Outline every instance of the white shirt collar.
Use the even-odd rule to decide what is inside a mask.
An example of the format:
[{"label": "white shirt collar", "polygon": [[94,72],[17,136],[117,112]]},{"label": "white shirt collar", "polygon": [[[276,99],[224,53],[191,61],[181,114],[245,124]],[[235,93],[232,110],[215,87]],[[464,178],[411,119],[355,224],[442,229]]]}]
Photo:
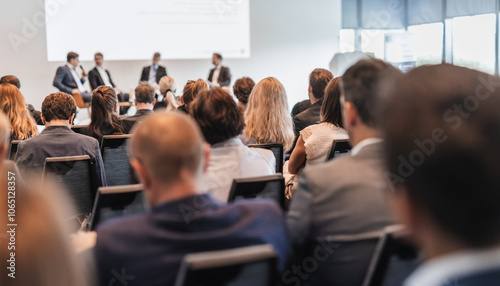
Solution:
[{"label": "white shirt collar", "polygon": [[71,69],[69,70],[74,69],[76,68],[74,67],[69,63],[67,61],[66,66],[69,68]]},{"label": "white shirt collar", "polygon": [[373,137],[374,138],[368,138],[363,140],[354,146],[351,151],[351,155],[355,155],[359,153],[361,150],[362,149],[367,146],[370,145],[382,142],[382,139]]},{"label": "white shirt collar", "polygon": [[463,251],[430,260],[421,266],[405,281],[404,286],[440,286],[447,282],[454,282],[451,280],[481,271],[500,267],[500,247],[482,250],[471,250]]}]

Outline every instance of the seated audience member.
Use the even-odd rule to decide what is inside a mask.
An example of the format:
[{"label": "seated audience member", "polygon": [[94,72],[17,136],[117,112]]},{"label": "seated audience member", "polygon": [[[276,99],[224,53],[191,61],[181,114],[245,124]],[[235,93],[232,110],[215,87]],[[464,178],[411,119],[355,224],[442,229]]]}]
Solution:
[{"label": "seated audience member", "polygon": [[[38,182],[24,182],[25,176],[22,181],[18,172],[12,171],[0,159],[0,171],[4,174],[0,178],[0,183],[3,187],[0,197],[0,213],[4,214],[0,219],[0,255],[2,259],[0,263],[0,285],[24,285],[57,286],[73,285],[78,286],[94,286],[92,273],[84,266],[89,265],[90,261],[86,261],[83,256],[76,257],[69,242],[69,236],[72,230],[66,219],[73,213],[70,208],[71,203],[67,201],[58,186],[54,186],[46,179],[42,185]],[[10,133],[0,126],[3,146],[7,146],[6,141]],[[11,204],[15,204],[15,216],[6,216],[13,208]],[[7,186],[15,189],[15,193],[7,194]],[[15,222],[7,220],[15,217]],[[11,256],[14,263],[8,262]],[[20,226],[9,225],[14,223]],[[11,238],[15,238],[14,244]],[[2,153],[6,149],[2,148]]]},{"label": "seated audience member", "polygon": [[12,132],[11,133],[11,140],[23,140],[39,134],[35,120],[30,115],[25,103],[25,99],[17,87],[11,84],[6,83],[4,84],[0,84],[0,108],[9,119]]},{"label": "seated audience member", "polygon": [[498,110],[500,99],[499,78],[482,72],[446,64],[420,67],[387,83],[387,101],[384,109],[383,126],[384,147],[388,169],[385,177],[394,184],[393,194],[396,213],[422,251],[425,261],[405,282],[404,286],[483,286],[498,285],[500,280],[500,176],[500,148],[500,114]]},{"label": "seated audience member", "polygon": [[109,86],[98,86],[93,92],[91,102],[91,122],[85,131],[86,134],[95,138],[96,138],[100,143],[104,135],[116,135],[123,134],[122,129],[122,123],[118,116],[118,99],[114,89]]},{"label": "seated audience member", "polygon": [[188,81],[184,87],[183,92],[183,94],[181,98],[182,99],[183,105],[179,106],[178,109],[179,110],[189,114],[189,108],[190,104],[194,101],[199,93],[205,90],[206,90],[210,89],[206,81],[202,79],[198,79],[197,81]]},{"label": "seated audience member", "polygon": [[311,285],[339,285],[344,286],[361,285],[375,247],[376,241],[385,227],[394,223],[389,204],[389,187],[384,176],[385,173],[381,140],[379,134],[377,114],[375,108],[380,96],[377,86],[385,74],[395,70],[391,65],[375,59],[359,61],[347,70],[342,78],[342,94],[344,123],[353,147],[350,154],[321,165],[308,167],[301,174],[298,187],[294,194],[287,220],[295,250],[305,250],[304,256],[314,256],[313,250],[323,243],[329,243],[338,246],[334,254],[319,262],[317,270],[308,277]]},{"label": "seated audience member", "polygon": [[299,170],[307,163],[307,165],[316,165],[326,162],[329,153],[334,139],[348,139],[347,133],[343,128],[340,100],[340,77],[330,80],[325,90],[325,94],[323,103],[321,107],[320,114],[321,121],[317,124],[311,125],[302,130],[298,139],[297,144],[290,157],[288,168],[289,174],[298,174]]},{"label": "seated audience member", "polygon": [[157,113],[142,121],[135,129],[130,144],[131,163],[143,184],[146,197],[152,209],[148,212],[108,221],[97,228],[97,240],[94,250],[101,285],[108,285],[110,280],[114,278],[113,270],[126,269],[126,273],[134,276],[134,280],[127,280],[128,285],[173,285],[183,257],[189,253],[227,249],[258,244],[272,244],[277,254],[279,271],[283,270],[285,262],[289,255],[289,241],[281,210],[274,202],[267,200],[245,200],[227,204],[214,199],[211,195],[197,193],[209,155],[209,149],[203,145],[203,137],[196,123],[186,115],[179,113]]},{"label": "seated audience member", "polygon": [[[0,164],[6,166],[2,169],[5,171],[4,174],[7,172],[15,172],[19,174],[16,164],[12,161],[6,159],[8,155],[10,141],[11,133],[9,120],[0,110]],[[0,170],[2,170],[1,165]],[[18,180],[21,178],[17,178]]]},{"label": "seated audience member", "polygon": [[329,71],[325,69],[319,69],[319,68],[312,71],[309,77],[309,87],[308,89],[310,102],[311,104],[308,108],[293,117],[295,140],[292,149],[293,150],[297,141],[301,131],[308,126],[318,123],[320,120],[320,111],[323,101],[325,89],[327,85],[333,78],[333,74]]},{"label": "seated audience member", "polygon": [[212,147],[207,169],[204,176],[205,182],[205,191],[209,192],[216,198],[222,201],[226,202],[228,198],[230,189],[233,179],[238,178],[270,175],[275,173],[275,157],[271,151],[257,148],[251,149],[244,145],[237,136],[242,132],[244,123],[243,118],[239,111],[237,106],[230,94],[220,89],[201,92],[191,106],[191,114],[200,127],[205,139]]},{"label": "seated audience member", "polygon": [[245,112],[249,97],[255,85],[255,83],[251,78],[247,77],[243,77],[243,78],[236,80],[236,81],[233,86],[233,92],[236,97],[238,100],[238,107],[242,116]]},{"label": "seated audience member", "polygon": [[285,152],[291,148],[293,141],[293,123],[288,108],[287,95],[283,85],[276,78],[271,77],[261,80],[254,88],[250,96],[245,115],[245,124],[246,142],[250,144],[255,144],[278,143],[283,145]]},{"label": "seated audience member", "polygon": [[153,109],[155,112],[160,110],[167,111],[175,110],[181,105],[176,99],[174,94],[175,90],[175,82],[173,78],[167,76],[163,76],[159,83],[160,92],[163,97],[163,101],[157,101]]},{"label": "seated audience member", "polygon": [[[0,84],[7,83],[8,83],[15,85],[19,90],[21,86],[20,80],[16,77],[17,76],[12,75],[7,75],[0,78]],[[27,103],[26,106],[31,115],[35,121],[37,125],[43,125],[42,121],[41,120],[41,112],[36,110],[35,109],[33,105]]]},{"label": "seated audience member", "polygon": [[74,95],[80,93],[85,103],[86,102],[90,102],[91,98],[91,94],[87,91],[83,85],[86,81],[87,73],[83,69],[81,76],[77,73],[76,69],[79,65],[79,54],[70,51],[67,55],[67,61],[66,65],[58,67],[56,74],[53,81],[53,86],[57,88],[62,92]]},{"label": "seated audience member", "polygon": [[123,125],[123,132],[128,134],[136,123],[143,120],[148,116],[154,113],[153,108],[156,102],[154,88],[147,84],[141,84],[135,88],[135,99],[134,101],[137,108],[135,115],[131,116],[123,116],[121,120]]},{"label": "seated audience member", "polygon": [[23,141],[19,143],[16,158],[16,162],[21,169],[37,169],[41,171],[44,166],[46,158],[55,157],[87,155],[91,158],[92,164],[92,171],[95,175],[98,186],[105,186],[106,182],[102,159],[98,141],[94,138],[73,132],[70,128],[75,116],[76,110],[76,104],[72,96],[63,92],[59,92],[48,95],[42,103],[42,119],[46,127],[39,135]]}]

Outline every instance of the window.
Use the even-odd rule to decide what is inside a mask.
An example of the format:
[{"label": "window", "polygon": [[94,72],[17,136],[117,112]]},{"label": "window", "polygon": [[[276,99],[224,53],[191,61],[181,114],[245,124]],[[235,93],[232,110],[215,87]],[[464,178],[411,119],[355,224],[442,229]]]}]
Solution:
[{"label": "window", "polygon": [[443,38],[443,23],[433,23],[431,24],[427,24],[411,26],[408,27],[408,31],[414,35],[414,50],[416,61],[416,66],[427,64],[438,64],[442,62]]},{"label": "window", "polygon": [[372,53],[376,57],[382,59],[386,59],[384,58],[385,46],[385,34],[395,32],[401,32],[405,30],[362,30],[361,33],[362,52],[367,53]]},{"label": "window", "polygon": [[339,39],[340,45],[340,53],[354,52],[355,50],[355,31],[352,29],[341,29],[340,32],[339,36],[340,40]]},{"label": "window", "polygon": [[493,74],[495,70],[495,14],[486,14],[484,15],[462,17],[457,17],[452,19],[453,53],[453,64],[464,66]]}]

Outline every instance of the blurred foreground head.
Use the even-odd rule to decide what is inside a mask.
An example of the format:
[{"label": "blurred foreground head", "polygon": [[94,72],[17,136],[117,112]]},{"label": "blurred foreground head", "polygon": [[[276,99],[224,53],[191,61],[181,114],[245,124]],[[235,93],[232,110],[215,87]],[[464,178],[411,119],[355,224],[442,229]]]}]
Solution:
[{"label": "blurred foreground head", "polygon": [[382,123],[388,169],[386,176],[395,188],[397,210],[402,220],[409,228],[430,256],[438,254],[428,249],[439,249],[482,248],[500,243],[500,111],[500,78],[470,69],[448,65],[421,66],[405,74],[390,78],[384,85],[385,104],[382,110],[383,119]]}]

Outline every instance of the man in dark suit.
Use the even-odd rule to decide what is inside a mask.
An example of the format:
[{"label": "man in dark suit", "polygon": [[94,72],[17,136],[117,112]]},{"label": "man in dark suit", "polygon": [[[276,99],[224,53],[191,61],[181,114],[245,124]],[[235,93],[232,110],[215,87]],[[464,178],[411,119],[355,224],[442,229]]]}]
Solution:
[{"label": "man in dark suit", "polygon": [[210,149],[203,141],[203,136],[198,126],[189,116],[179,113],[156,113],[139,124],[130,142],[131,164],[137,173],[145,189],[145,194],[152,209],[149,212],[108,221],[97,228],[97,239],[94,251],[101,285],[108,285],[117,272],[131,278],[126,281],[128,285],[173,285],[182,259],[186,254],[198,252],[218,250],[261,244],[271,244],[275,250],[278,258],[278,269],[282,271],[289,254],[289,241],[281,211],[275,202],[268,200],[244,200],[230,204],[222,203],[208,194],[198,194],[198,187],[204,171],[207,167]]},{"label": "man in dark suit", "polygon": [[156,102],[154,89],[150,85],[146,84],[142,84],[135,88],[135,104],[137,108],[136,114],[132,116],[123,116],[121,117],[123,129],[123,133],[128,134],[131,130],[134,125],[139,122],[143,120],[148,116],[154,113],[153,109]]},{"label": "man in dark suit", "polygon": [[143,68],[140,81],[143,82],[148,82],[151,86],[156,87],[163,76],[167,76],[167,72],[165,67],[161,66],[158,64],[161,58],[160,52],[159,54],[158,52],[154,54],[151,66],[147,66]]},{"label": "man in dark suit", "polygon": [[333,79],[333,75],[329,70],[319,68],[312,71],[309,77],[309,86],[308,90],[309,96],[310,106],[303,111],[296,115],[293,119],[294,125],[294,129],[295,137],[293,146],[289,153],[292,152],[300,135],[300,131],[309,126],[317,123],[320,119],[320,111],[324,96],[326,87],[330,80]]},{"label": "man in dark suit", "polygon": [[445,64],[419,67],[382,84],[387,89],[387,99],[383,107],[383,134],[388,171],[385,178],[393,184],[393,196],[396,213],[422,251],[425,261],[405,282],[405,286],[427,285],[446,286],[487,286],[500,284],[500,160],[500,114],[498,110],[500,103],[500,78],[470,69]]},{"label": "man in dark suit", "polygon": [[[306,167],[299,179],[299,184],[294,194],[287,220],[295,250],[308,250],[302,255],[316,257],[316,251],[330,242],[331,247],[338,246],[336,250],[327,251],[319,260],[317,270],[308,277],[310,285],[330,285],[349,286],[362,284],[378,238],[385,227],[395,223],[388,204],[389,188],[384,177],[384,160],[378,126],[378,118],[374,109],[366,109],[365,106],[375,107],[380,96],[375,88],[384,73],[391,71],[396,72],[394,67],[379,60],[371,60],[357,63],[347,70],[342,79],[344,89],[343,104],[344,123],[353,147],[350,154],[331,161],[323,165]],[[286,273],[286,282],[291,282],[298,278],[294,273]]]},{"label": "man in dark suit", "polygon": [[16,158],[16,162],[20,168],[42,170],[44,166],[46,158],[51,157],[75,156],[80,155],[89,155],[91,159],[93,173],[97,181],[98,186],[106,185],[104,169],[98,141],[94,138],[73,132],[70,128],[75,116],[76,110],[76,104],[73,98],[69,94],[59,92],[48,95],[44,100],[42,104],[42,119],[46,127],[40,134],[29,139],[19,142]]},{"label": "man in dark suit", "polygon": [[78,54],[70,51],[67,55],[67,61],[66,65],[58,67],[56,74],[53,81],[53,86],[57,88],[61,91],[73,95],[77,94],[81,94],[84,102],[90,102],[91,98],[91,94],[85,89],[84,84],[86,80],[87,75],[86,71],[82,69],[80,76],[76,70],[80,63],[78,58],[79,56]]},{"label": "man in dark suit", "polygon": [[218,53],[214,53],[212,58],[212,62],[215,66],[215,68],[211,69],[208,78],[208,80],[212,89],[220,87],[229,86],[231,82],[231,74],[229,68],[221,65],[222,59],[222,55]]},{"label": "man in dark suit", "polygon": [[89,71],[88,78],[89,76],[89,82],[92,90],[96,89],[99,86],[103,85],[110,86],[114,88],[116,87],[111,78],[109,71],[103,68],[103,54],[99,52],[94,55],[94,60],[96,65],[93,69]]},{"label": "man in dark suit", "polygon": [[291,114],[292,118],[293,118],[300,113],[304,111],[311,106],[311,102],[310,99],[307,99],[300,102],[296,103],[292,109]]}]

